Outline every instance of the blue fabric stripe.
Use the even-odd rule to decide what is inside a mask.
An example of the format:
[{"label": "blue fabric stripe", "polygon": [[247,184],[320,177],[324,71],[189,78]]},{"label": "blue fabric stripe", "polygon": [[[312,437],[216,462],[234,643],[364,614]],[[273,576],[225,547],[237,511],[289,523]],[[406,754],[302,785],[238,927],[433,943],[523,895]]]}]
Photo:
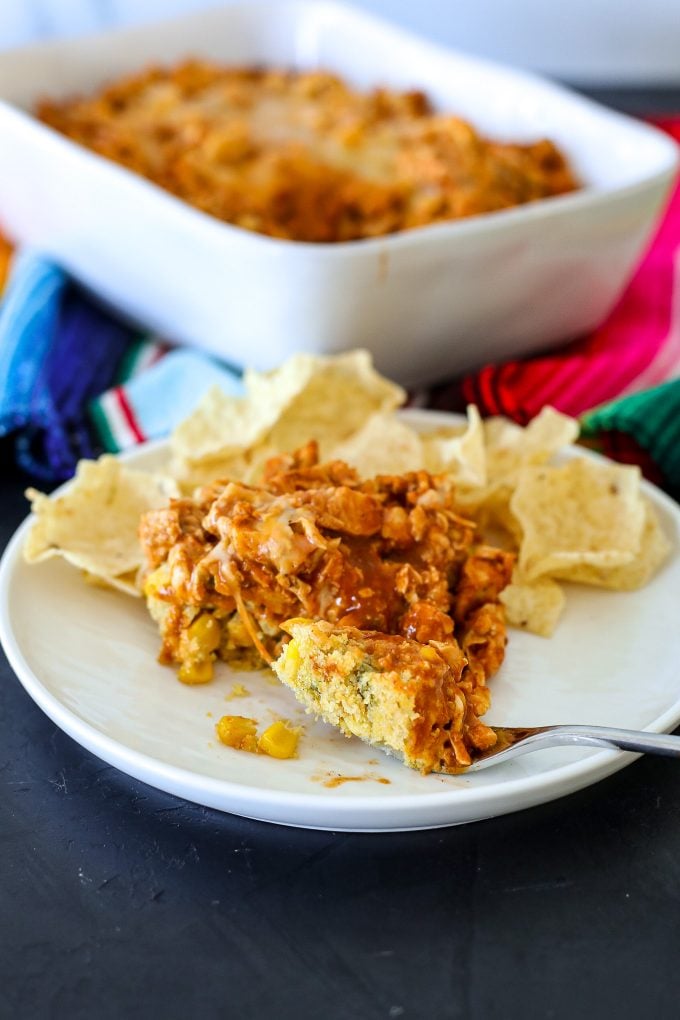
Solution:
[{"label": "blue fabric stripe", "polygon": [[55,337],[55,329],[61,297],[66,286],[66,278],[60,270],[48,261],[32,253],[22,253],[16,258],[0,312],[0,436],[29,424],[36,409],[44,409],[47,404],[47,395],[43,393],[36,403],[36,386],[44,360]]},{"label": "blue fabric stripe", "polygon": [[15,449],[18,462],[29,473],[50,483],[72,476],[79,458],[96,456],[100,450],[87,418],[87,404],[110,385],[118,364],[134,335],[132,331],[97,306],[54,265],[33,253],[22,253],[15,263],[3,304],[0,308],[0,436],[16,432]]},{"label": "blue fabric stripe", "polygon": [[57,325],[58,340],[47,354],[38,385],[47,396],[47,404],[39,397],[45,412],[42,416],[37,406],[32,422],[45,430],[44,451],[47,461],[60,477],[72,472],[80,456],[96,456],[97,450],[92,441],[86,409],[89,400],[110,385],[116,367],[128,346],[132,335],[131,330],[104,312],[71,285],[63,294]]}]

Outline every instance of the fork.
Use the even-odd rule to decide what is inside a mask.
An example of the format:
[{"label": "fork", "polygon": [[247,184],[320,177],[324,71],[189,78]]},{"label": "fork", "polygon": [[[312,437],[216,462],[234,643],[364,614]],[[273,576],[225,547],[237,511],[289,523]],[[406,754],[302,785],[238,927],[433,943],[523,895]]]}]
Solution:
[{"label": "fork", "polygon": [[521,755],[553,746],[577,746],[594,747],[676,757],[680,757],[680,736],[676,736],[601,726],[579,725],[552,725],[537,727],[491,727],[497,735],[498,741],[494,746],[479,753],[465,772],[477,771],[512,759]]}]

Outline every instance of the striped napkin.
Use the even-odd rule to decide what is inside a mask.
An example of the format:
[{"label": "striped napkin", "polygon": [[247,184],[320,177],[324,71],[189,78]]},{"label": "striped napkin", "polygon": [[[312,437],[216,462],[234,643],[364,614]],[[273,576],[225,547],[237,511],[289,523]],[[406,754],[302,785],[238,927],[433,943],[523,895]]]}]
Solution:
[{"label": "striped napkin", "polygon": [[[13,444],[17,461],[30,474],[48,485],[72,476],[79,457],[124,450],[144,440],[163,437],[194,408],[199,396],[215,383],[233,395],[242,391],[239,372],[198,351],[172,348],[160,338],[139,334],[98,305],[52,264],[35,253],[24,252],[13,259],[9,248],[0,238],[0,288],[7,281],[0,309],[0,434]],[[680,500],[680,189],[678,185],[654,241],[617,307],[596,331],[561,349],[541,356],[495,364],[413,395],[419,405],[457,411],[474,402],[485,415],[503,414],[524,425],[547,403],[581,420],[581,441],[623,462],[640,464],[644,474]],[[680,141],[680,119],[656,123]]]}]

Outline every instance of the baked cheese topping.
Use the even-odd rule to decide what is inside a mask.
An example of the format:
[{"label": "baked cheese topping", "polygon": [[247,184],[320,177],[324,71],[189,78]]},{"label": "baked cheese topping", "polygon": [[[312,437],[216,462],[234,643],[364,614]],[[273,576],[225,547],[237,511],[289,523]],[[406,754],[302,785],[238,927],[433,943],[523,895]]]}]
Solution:
[{"label": "baked cheese topping", "polygon": [[73,140],[137,172],[208,214],[243,228],[285,239],[315,242],[336,242],[379,236],[425,225],[504,209],[574,190],[579,185],[564,155],[546,138],[528,144],[486,139],[461,117],[434,111],[422,91],[398,92],[382,88],[362,93],[332,73],[227,67],[193,59],[172,68],[155,67],[111,84],[89,97],[41,102],[37,113],[43,121]]}]

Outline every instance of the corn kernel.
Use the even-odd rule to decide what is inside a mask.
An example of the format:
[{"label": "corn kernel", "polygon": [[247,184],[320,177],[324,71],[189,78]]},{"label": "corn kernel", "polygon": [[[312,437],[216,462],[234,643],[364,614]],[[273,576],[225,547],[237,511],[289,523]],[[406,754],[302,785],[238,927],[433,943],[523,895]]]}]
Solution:
[{"label": "corn kernel", "polygon": [[299,648],[297,643],[293,638],[285,648],[284,668],[286,675],[289,679],[294,680],[299,670],[301,659]]},{"label": "corn kernel", "polygon": [[191,623],[187,630],[187,636],[192,645],[199,652],[206,656],[217,649],[220,643],[221,634],[220,625],[215,617],[207,613],[202,613]]},{"label": "corn kernel", "polygon": [[202,660],[189,660],[182,663],[178,672],[178,677],[181,682],[190,685],[201,684],[210,682],[213,678],[213,663],[211,659],[206,659]]},{"label": "corn kernel", "polygon": [[167,568],[163,565],[149,574],[144,581],[143,586],[143,592],[146,597],[158,597],[160,591],[167,583]]},{"label": "corn kernel", "polygon": [[426,660],[432,662],[441,662],[441,657],[436,650],[431,647],[427,645],[423,645],[420,651],[421,657]]},{"label": "corn kernel", "polygon": [[216,724],[216,732],[219,739],[223,744],[236,749],[257,752],[256,721],[250,718],[236,715],[224,715]]},{"label": "corn kernel", "polygon": [[261,735],[258,742],[258,748],[261,752],[273,757],[281,759],[288,759],[296,756],[299,732],[291,727],[286,721],[280,720],[268,727]]}]

